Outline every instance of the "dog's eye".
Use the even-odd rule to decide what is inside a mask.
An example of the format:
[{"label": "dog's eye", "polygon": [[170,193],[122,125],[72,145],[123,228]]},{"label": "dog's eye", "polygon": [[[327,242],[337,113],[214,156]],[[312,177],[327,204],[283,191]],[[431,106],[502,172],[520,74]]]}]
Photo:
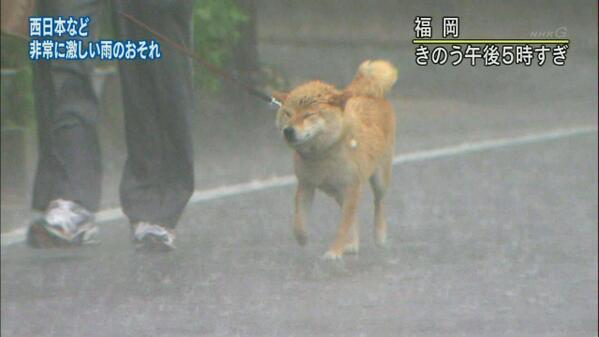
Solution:
[{"label": "dog's eye", "polygon": [[286,117],[291,117],[292,113],[290,111],[286,110],[285,109],[284,113]]},{"label": "dog's eye", "polygon": [[304,114],[304,118],[308,118],[315,115],[317,114],[314,112],[305,112]]}]

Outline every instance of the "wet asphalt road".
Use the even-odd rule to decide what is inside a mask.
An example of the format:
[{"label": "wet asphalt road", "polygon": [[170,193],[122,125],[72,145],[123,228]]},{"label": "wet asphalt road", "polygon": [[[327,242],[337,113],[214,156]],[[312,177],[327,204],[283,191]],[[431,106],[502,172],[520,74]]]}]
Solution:
[{"label": "wet asphalt road", "polygon": [[122,221],[102,225],[101,245],[75,250],[37,251],[18,245],[2,249],[2,336],[466,336],[592,336],[597,326],[597,159],[588,154],[597,150],[596,132],[586,135],[404,164],[396,166],[388,202],[391,246],[386,250],[376,249],[371,238],[371,197],[366,194],[361,209],[362,249],[358,257],[347,257],[343,263],[331,263],[318,260],[332,237],[337,215],[334,203],[322,196],[318,198],[310,223],[310,243],[302,249],[291,238],[290,228],[293,187],[284,187],[192,205],[181,223],[177,251],[162,256],[135,253],[128,241],[128,230]]}]

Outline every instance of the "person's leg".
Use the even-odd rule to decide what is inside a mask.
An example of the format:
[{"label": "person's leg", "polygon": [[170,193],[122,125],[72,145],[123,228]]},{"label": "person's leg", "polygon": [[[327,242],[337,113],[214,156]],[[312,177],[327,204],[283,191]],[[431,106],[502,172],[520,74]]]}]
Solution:
[{"label": "person's leg", "polygon": [[[39,160],[35,179],[32,205],[34,209],[44,210],[53,199],[63,199],[75,201],[92,211],[98,210],[101,190],[101,170],[100,153],[96,130],[96,124],[99,107],[91,82],[92,63],[85,61],[38,61],[33,65],[34,81],[34,93],[38,124],[39,148]],[[50,16],[91,16],[92,23],[98,23],[101,10],[101,1],[95,0],[78,1],[74,0],[49,0],[37,2],[39,15]],[[90,35],[98,30],[99,26],[91,26]]]},{"label": "person's leg", "polygon": [[[99,111],[98,104],[91,82],[92,64],[87,61],[38,61],[33,64],[35,105],[37,114],[38,140],[38,165],[34,183],[32,208],[46,212],[44,217],[33,223],[28,232],[28,242],[35,247],[47,247],[61,245],[79,244],[91,238],[91,234],[95,232],[92,212],[98,210],[101,188],[101,170],[100,153],[96,130],[96,122]],[[99,22],[102,6],[101,0],[50,0],[37,2],[39,16],[89,16],[94,24]],[[97,36],[98,26],[92,26],[89,36]]]},{"label": "person's leg", "polygon": [[[190,127],[190,115],[194,110],[194,98],[192,82],[192,67],[190,58],[170,47],[165,41],[160,41],[162,58],[158,60],[136,61],[124,61],[119,65],[125,112],[126,135],[128,155],[121,183],[120,193],[123,210],[133,224],[142,222],[161,225],[171,229],[175,227],[193,191],[194,182]],[[192,49],[192,18],[193,0],[173,1],[113,0],[114,9],[129,13],[178,43]],[[118,40],[160,40],[154,35],[115,13],[115,28]]]}]

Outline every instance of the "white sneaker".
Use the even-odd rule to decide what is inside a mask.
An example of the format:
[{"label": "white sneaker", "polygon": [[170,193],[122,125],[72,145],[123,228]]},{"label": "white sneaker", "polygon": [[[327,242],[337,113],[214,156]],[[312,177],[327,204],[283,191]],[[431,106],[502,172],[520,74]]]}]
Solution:
[{"label": "white sneaker", "polygon": [[98,230],[94,222],[93,214],[82,206],[72,201],[60,199],[51,202],[48,207],[43,218],[37,220],[30,226],[27,236],[27,242],[32,246],[38,248],[77,246],[96,242]]},{"label": "white sneaker", "polygon": [[140,222],[133,224],[133,240],[138,250],[170,251],[175,249],[174,241],[175,239],[175,234],[174,230],[161,225],[144,222]]}]

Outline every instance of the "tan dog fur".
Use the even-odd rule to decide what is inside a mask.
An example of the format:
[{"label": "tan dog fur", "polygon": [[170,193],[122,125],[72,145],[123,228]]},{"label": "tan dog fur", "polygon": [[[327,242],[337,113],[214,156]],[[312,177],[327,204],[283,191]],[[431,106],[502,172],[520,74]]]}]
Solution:
[{"label": "tan dog fur", "polygon": [[294,151],[294,163],[298,184],[295,201],[294,234],[299,244],[304,245],[307,239],[307,233],[304,224],[316,189],[320,189],[337,201],[343,212],[335,239],[324,257],[330,259],[339,259],[346,253],[357,253],[359,246],[359,233],[356,215],[362,189],[369,180],[374,194],[375,205],[374,226],[375,241],[380,245],[384,245],[386,241],[387,225],[384,214],[383,201],[390,180],[395,138],[395,115],[391,105],[383,96],[391,88],[397,79],[397,70],[389,62],[381,60],[372,61],[368,60],[361,64],[353,81],[342,91],[329,84],[319,81],[311,81],[299,86],[288,93],[275,93],[274,97],[281,101],[282,105],[277,114],[277,125]]}]

